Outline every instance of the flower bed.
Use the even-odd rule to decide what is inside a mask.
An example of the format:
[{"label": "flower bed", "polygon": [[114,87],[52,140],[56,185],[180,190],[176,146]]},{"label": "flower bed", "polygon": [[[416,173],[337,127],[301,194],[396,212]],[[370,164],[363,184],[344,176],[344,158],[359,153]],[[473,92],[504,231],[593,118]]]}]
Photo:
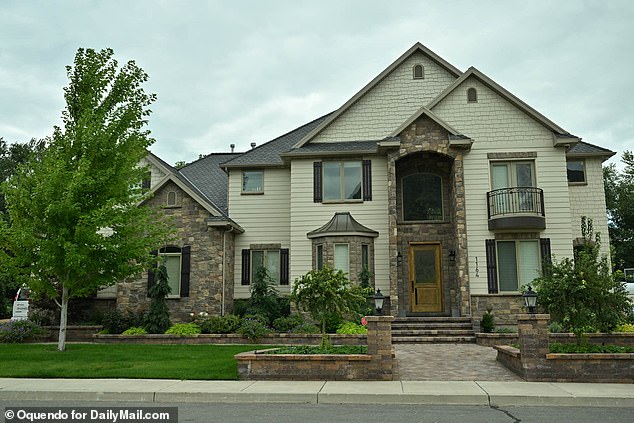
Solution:
[{"label": "flower bed", "polygon": [[[254,341],[249,340],[246,336],[238,334],[201,334],[185,336],[161,334],[133,335],[118,335],[96,334],[92,336],[92,341],[96,343],[131,343],[154,344],[248,344],[271,345],[318,345],[322,338],[320,334],[270,334],[258,339]],[[352,335],[330,334],[330,338],[333,344],[340,345],[366,345],[367,339],[367,335]]]}]

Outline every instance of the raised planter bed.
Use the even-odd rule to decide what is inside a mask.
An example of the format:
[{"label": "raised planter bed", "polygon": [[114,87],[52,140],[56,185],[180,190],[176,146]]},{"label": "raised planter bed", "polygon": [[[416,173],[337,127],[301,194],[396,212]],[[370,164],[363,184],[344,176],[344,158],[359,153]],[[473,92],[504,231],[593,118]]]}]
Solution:
[{"label": "raised planter bed", "polygon": [[529,381],[576,382],[630,383],[634,383],[634,354],[630,353],[618,354],[599,353],[587,354],[557,354],[549,353],[544,356],[540,366],[533,367],[522,362],[522,355],[520,350],[509,346],[496,346],[498,353],[497,360],[521,377]]},{"label": "raised planter bed", "polygon": [[476,343],[481,346],[494,347],[500,345],[510,345],[518,343],[518,333],[476,333]]},{"label": "raised planter bed", "polygon": [[262,351],[251,351],[235,355],[238,365],[238,371],[239,379],[274,380],[392,380],[391,374],[387,375],[378,374],[373,357],[368,354],[312,354],[308,355],[294,354],[267,354]]},{"label": "raised planter bed", "polygon": [[[92,342],[93,338],[92,336],[104,328],[99,325],[80,325],[78,326],[67,326],[66,331],[66,342]],[[43,326],[42,328],[46,333],[36,336],[31,342],[57,342],[59,334],[59,326]]]},{"label": "raised planter bed", "polygon": [[[584,335],[589,344],[600,345],[634,346],[634,333],[592,333]],[[520,336],[516,333],[476,333],[476,343],[479,345],[493,347],[499,345],[508,345],[517,344]],[[578,341],[576,336],[571,333],[549,333],[549,342],[554,343],[575,343]]]},{"label": "raised planter bed", "polygon": [[[249,340],[247,337],[239,334],[204,334],[185,336],[161,334],[133,335],[119,335],[93,334],[92,341],[96,343],[131,343],[154,344],[247,344],[270,345],[319,345],[321,338],[321,334],[271,334],[254,341]],[[367,335],[346,335],[332,334],[330,337],[332,343],[336,345],[366,345],[367,341]]]}]

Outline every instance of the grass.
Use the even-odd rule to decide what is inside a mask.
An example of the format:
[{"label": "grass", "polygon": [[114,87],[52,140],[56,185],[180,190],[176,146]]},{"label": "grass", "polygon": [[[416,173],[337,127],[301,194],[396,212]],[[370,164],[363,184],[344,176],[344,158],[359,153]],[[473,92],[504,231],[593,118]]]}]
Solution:
[{"label": "grass", "polygon": [[225,380],[237,380],[237,364],[233,356],[238,353],[257,349],[272,348],[271,346],[245,345],[114,345],[92,344],[66,344],[66,352],[59,352],[54,344],[0,344],[0,377],[63,378],[123,378]]}]

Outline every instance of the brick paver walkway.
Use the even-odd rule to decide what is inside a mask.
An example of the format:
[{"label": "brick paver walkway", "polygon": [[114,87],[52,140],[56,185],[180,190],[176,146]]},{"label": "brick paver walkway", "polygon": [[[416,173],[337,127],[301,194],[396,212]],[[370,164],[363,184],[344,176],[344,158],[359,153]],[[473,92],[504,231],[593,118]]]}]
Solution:
[{"label": "brick paver walkway", "polygon": [[486,381],[522,381],[522,379],[496,361],[496,352],[493,348],[481,346],[474,344],[458,344],[449,343],[445,344],[394,344],[398,369],[398,376],[399,380],[471,381],[475,380]]}]

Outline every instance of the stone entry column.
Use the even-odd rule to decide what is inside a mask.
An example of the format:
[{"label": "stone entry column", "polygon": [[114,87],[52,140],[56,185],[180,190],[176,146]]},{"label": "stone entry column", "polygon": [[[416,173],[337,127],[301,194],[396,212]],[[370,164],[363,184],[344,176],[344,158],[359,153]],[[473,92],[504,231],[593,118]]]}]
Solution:
[{"label": "stone entry column", "polygon": [[369,379],[382,380],[393,380],[393,364],[392,335],[391,331],[393,316],[366,316],[368,334],[367,335],[368,353],[372,358],[370,371],[368,371]]},{"label": "stone entry column", "polygon": [[539,380],[544,377],[547,377],[550,372],[550,368],[547,363],[546,356],[549,352],[549,335],[548,326],[550,318],[550,314],[522,314],[518,316],[518,332],[520,348],[522,368],[523,374],[526,380]]}]

